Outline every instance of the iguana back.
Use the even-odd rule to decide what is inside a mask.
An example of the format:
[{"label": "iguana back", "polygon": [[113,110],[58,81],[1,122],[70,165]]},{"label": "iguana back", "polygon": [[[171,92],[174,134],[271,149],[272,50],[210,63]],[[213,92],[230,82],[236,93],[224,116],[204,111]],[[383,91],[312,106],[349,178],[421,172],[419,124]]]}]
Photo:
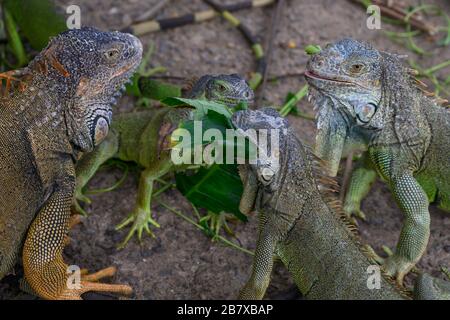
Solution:
[{"label": "iguana back", "polygon": [[[25,121],[20,112],[21,108],[19,104],[3,98],[0,102],[0,174],[0,214],[0,279],[8,273],[16,262],[25,233],[36,213],[48,194],[51,186],[40,178],[37,167],[31,164],[37,164],[34,156],[33,143],[27,129],[32,129],[32,125]],[[43,105],[43,101],[38,98],[30,101],[28,105],[22,106],[22,108],[36,108],[35,112],[41,112],[38,107]]]}]

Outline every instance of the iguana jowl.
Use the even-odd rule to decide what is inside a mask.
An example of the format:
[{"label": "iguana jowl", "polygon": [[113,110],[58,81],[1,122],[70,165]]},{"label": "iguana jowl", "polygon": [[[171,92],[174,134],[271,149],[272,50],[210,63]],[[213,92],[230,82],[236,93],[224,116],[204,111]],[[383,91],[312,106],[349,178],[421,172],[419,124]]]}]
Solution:
[{"label": "iguana jowl", "polygon": [[311,87],[310,94],[318,111],[318,134],[316,140],[316,151],[318,156],[328,162],[331,174],[336,175],[339,162],[344,148],[349,150],[357,148],[368,149],[366,160],[370,167],[362,165],[354,172],[345,206],[348,214],[360,212],[360,202],[367,192],[375,178],[375,170],[388,183],[397,202],[404,213],[405,218],[395,253],[386,260],[384,267],[388,273],[397,277],[397,281],[401,283],[404,276],[418,261],[425,251],[430,233],[430,215],[428,210],[429,202],[435,202],[444,210],[450,211],[450,114],[448,110],[438,105],[438,101],[425,94],[420,82],[414,79],[412,70],[404,67],[398,56],[376,50],[368,44],[349,39],[344,39],[326,47],[319,53],[311,57],[305,75]]},{"label": "iguana jowl", "polygon": [[[169,146],[171,133],[184,121],[193,120],[194,109],[189,107],[174,108],[168,107],[163,108],[127,113],[116,116],[110,132],[104,142],[96,148],[94,152],[86,155],[79,163],[76,170],[77,180],[76,196],[78,200],[89,203],[89,199],[82,194],[82,190],[102,164],[110,158],[116,158],[126,161],[133,161],[144,168],[140,176],[137,200],[133,211],[118,227],[119,229],[131,224],[131,229],[119,247],[123,247],[136,232],[139,241],[144,231],[153,237],[150,224],[159,228],[159,224],[151,217],[151,200],[154,180],[159,178],[171,171],[183,169],[184,165],[175,165],[171,160]],[[240,75],[232,74],[230,75],[206,75],[197,80],[191,89],[187,92],[186,97],[193,99],[204,99],[222,103],[232,108],[242,102],[250,103],[253,101],[254,93],[245,80]],[[141,78],[140,87],[145,91],[145,78]],[[76,203],[77,210],[82,211],[81,207]]]},{"label": "iguana jowl", "polygon": [[[390,278],[381,272],[380,288],[370,286],[371,267],[376,266],[372,252],[360,244],[359,238],[341,209],[339,200],[332,194],[337,187],[333,181],[323,174],[322,163],[296,137],[286,120],[273,109],[263,109],[256,111],[239,111],[234,114],[232,121],[237,130],[258,146],[249,130],[267,130],[269,137],[274,130],[278,130],[279,142],[278,158],[258,157],[257,163],[243,165],[239,168],[244,187],[240,205],[240,209],[244,214],[256,209],[260,218],[257,243],[251,276],[240,293],[240,299],[262,299],[270,281],[274,255],[278,256],[292,275],[298,287],[304,296],[309,299],[360,299],[364,300],[379,299],[387,300],[396,299],[409,299],[410,295]],[[415,299],[449,299],[449,287],[450,283],[424,275],[416,282]],[[270,153],[271,145],[261,148]]]},{"label": "iguana jowl", "polygon": [[91,28],[66,31],[54,38],[44,50],[24,69],[17,72],[20,77],[20,86],[10,94],[0,99],[0,279],[9,272],[22,252],[25,280],[34,292],[43,298],[56,299],[80,298],[81,294],[87,291],[107,291],[129,293],[131,289],[127,286],[102,284],[95,282],[102,274],[82,276],[81,288],[71,290],[67,286],[67,266],[63,260],[62,254],[69,226],[70,210],[75,188],[75,162],[81,152],[89,152],[106,137],[111,120],[111,107],[123,86],[140,63],[143,45],[134,36],[117,32],[101,32]]}]

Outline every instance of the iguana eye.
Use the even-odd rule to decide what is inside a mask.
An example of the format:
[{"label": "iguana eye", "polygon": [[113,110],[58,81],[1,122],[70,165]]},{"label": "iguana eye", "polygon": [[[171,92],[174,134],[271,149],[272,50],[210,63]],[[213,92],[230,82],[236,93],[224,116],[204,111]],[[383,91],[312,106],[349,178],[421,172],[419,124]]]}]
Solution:
[{"label": "iguana eye", "polygon": [[119,56],[119,50],[115,49],[113,49],[106,51],[104,54],[107,60],[111,62],[116,60]]},{"label": "iguana eye", "polygon": [[367,103],[369,104],[362,105],[358,107],[355,109],[356,115],[359,121],[361,121],[363,123],[368,123],[375,113],[377,109],[377,107],[376,105],[372,103]]},{"label": "iguana eye", "polygon": [[225,92],[227,88],[222,84],[219,84],[218,87],[217,87],[220,92]]},{"label": "iguana eye", "polygon": [[361,73],[364,69],[364,65],[360,63],[355,63],[350,66],[350,72],[354,74],[356,74]]}]

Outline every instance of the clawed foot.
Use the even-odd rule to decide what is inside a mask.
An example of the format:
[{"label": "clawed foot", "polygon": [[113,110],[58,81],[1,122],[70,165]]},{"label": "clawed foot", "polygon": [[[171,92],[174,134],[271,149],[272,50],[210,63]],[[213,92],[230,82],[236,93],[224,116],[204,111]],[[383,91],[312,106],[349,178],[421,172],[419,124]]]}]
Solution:
[{"label": "clawed foot", "polygon": [[396,279],[397,284],[401,286],[403,285],[403,280],[406,275],[409,271],[416,273],[419,271],[414,267],[414,263],[409,262],[402,258],[392,252],[390,248],[386,246],[382,246],[383,250],[388,256],[388,258],[383,258],[378,255],[368,244],[365,247],[373,259],[377,264],[381,265],[386,274]]},{"label": "clawed foot", "polygon": [[357,220],[353,217],[357,217],[365,221],[366,221],[366,216],[360,207],[360,204],[356,204],[351,202],[346,202],[344,205],[343,209],[347,216],[353,224],[357,225]]},{"label": "clawed foot", "polygon": [[403,280],[407,273],[414,267],[414,263],[409,262],[402,258],[394,254],[386,259],[383,265],[383,268],[387,274],[395,278],[398,285],[402,286],[403,284]]},{"label": "clawed foot", "polygon": [[110,277],[114,275],[117,271],[115,267],[109,267],[92,274],[87,274],[86,270],[81,270],[81,278],[79,283],[71,283],[72,288],[67,288],[63,290],[63,291],[57,299],[62,300],[82,300],[81,295],[87,292],[95,291],[96,292],[101,292],[116,293],[120,295],[128,296],[132,294],[132,288],[127,285],[111,284],[99,283],[98,281],[106,277]]},{"label": "clawed foot", "polygon": [[235,236],[234,232],[229,226],[227,222],[228,216],[224,213],[218,214],[208,211],[207,215],[206,215],[199,220],[199,224],[205,227],[205,233],[209,236],[214,240],[217,239],[222,229],[228,234],[232,236]]},{"label": "clawed foot", "polygon": [[142,239],[142,235],[144,231],[149,235],[154,238],[156,237],[150,228],[150,224],[158,228],[161,226],[151,217],[151,211],[142,209],[137,207],[123,222],[116,226],[116,230],[119,230],[123,228],[132,223],[131,229],[126,237],[122,243],[117,247],[120,249],[124,248],[128,242],[133,236],[136,232],[139,241],[143,240]]}]

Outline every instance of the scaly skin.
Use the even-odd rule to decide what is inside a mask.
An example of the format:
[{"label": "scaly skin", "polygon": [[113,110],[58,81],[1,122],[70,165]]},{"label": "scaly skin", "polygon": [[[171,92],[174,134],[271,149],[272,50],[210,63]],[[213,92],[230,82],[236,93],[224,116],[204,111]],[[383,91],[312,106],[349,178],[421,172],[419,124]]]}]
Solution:
[{"label": "scaly skin", "polygon": [[89,152],[106,136],[111,118],[111,106],[120,89],[141,61],[142,47],[139,40],[131,35],[115,32],[101,32],[88,28],[64,32],[53,40],[26,68],[15,73],[20,80],[19,86],[0,101],[0,278],[10,272],[21,252],[26,282],[35,293],[44,299],[79,299],[82,293],[89,291],[105,291],[130,293],[131,288],[127,286],[102,284],[95,281],[115,271],[110,268],[93,275],[84,275],[81,280],[81,287],[77,289],[67,287],[67,266],[63,259],[62,254],[69,226],[71,204],[75,188],[75,162],[81,152]]},{"label": "scaly skin", "polygon": [[450,300],[450,282],[437,278],[435,278],[427,274],[420,274],[416,280],[414,290],[414,300]]},{"label": "scaly skin", "polygon": [[[82,159],[77,167],[77,180],[76,195],[77,199],[84,202],[89,201],[82,193],[82,189],[89,181],[101,165],[107,160],[113,158],[135,162],[144,168],[140,177],[137,199],[134,209],[126,219],[116,227],[120,229],[131,224],[131,229],[126,237],[119,247],[123,248],[135,233],[140,241],[144,231],[151,236],[155,237],[149,226],[159,227],[158,223],[151,216],[151,199],[154,180],[159,178],[171,171],[183,169],[183,165],[174,165],[171,160],[169,146],[170,135],[179,125],[182,121],[193,120],[193,108],[175,108],[165,107],[161,108],[118,115],[114,121],[111,132],[103,143],[93,152]],[[227,104],[230,107],[236,106],[240,102],[253,102],[253,92],[243,78],[237,75],[226,75],[212,76],[208,75],[200,78],[186,96],[193,99],[206,99]],[[82,211],[81,207],[76,203],[77,210]]]},{"label": "scaly skin", "polygon": [[[234,114],[232,121],[235,127],[252,142],[252,135],[246,135],[247,130],[268,129],[270,142],[271,129],[279,129],[279,151],[274,158],[262,157],[260,152],[256,164],[241,165],[239,169],[244,187],[239,210],[247,214],[253,210],[257,211],[260,219],[257,243],[251,276],[239,294],[241,299],[262,299],[269,284],[274,255],[278,256],[288,269],[301,292],[307,299],[410,299],[410,294],[400,287],[390,278],[381,273],[380,289],[368,289],[369,275],[369,267],[376,265],[373,261],[379,257],[360,244],[359,239],[340,207],[339,201],[328,189],[335,189],[336,183],[323,174],[320,161],[298,140],[285,119],[272,109],[263,109],[258,111],[239,111]],[[428,299],[433,298],[448,299],[449,282],[423,275],[416,283],[415,294],[416,299]],[[271,150],[269,145],[266,150]]]},{"label": "scaly skin", "polygon": [[450,113],[444,108],[438,105],[436,100],[427,96],[416,80],[412,76],[412,70],[403,66],[398,56],[378,51],[367,44],[349,39],[345,39],[328,46],[318,54],[313,56],[308,63],[306,77],[311,87],[310,94],[318,110],[318,134],[316,140],[316,153],[329,164],[329,173],[335,176],[344,147],[349,150],[356,148],[353,141],[362,141],[368,152],[366,158],[370,164],[363,169],[355,171],[345,205],[348,214],[358,213],[361,200],[369,190],[376,171],[389,185],[395,198],[405,217],[400,236],[395,253],[385,261],[384,267],[387,272],[396,277],[399,284],[424,253],[429,239],[430,225],[429,202],[435,202],[444,210],[450,210],[450,131]]}]

